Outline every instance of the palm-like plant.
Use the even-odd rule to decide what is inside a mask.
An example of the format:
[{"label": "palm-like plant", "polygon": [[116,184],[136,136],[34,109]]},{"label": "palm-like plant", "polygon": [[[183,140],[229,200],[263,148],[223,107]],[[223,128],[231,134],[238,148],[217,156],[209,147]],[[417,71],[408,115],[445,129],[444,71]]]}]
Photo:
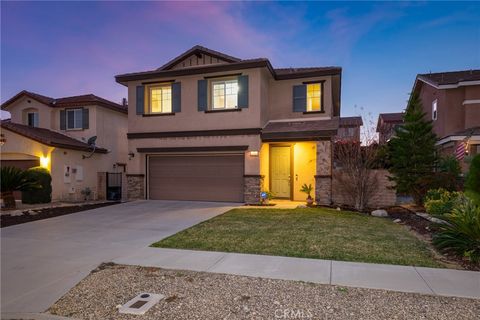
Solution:
[{"label": "palm-like plant", "polygon": [[452,211],[452,213],[442,216],[442,218],[447,224],[439,224],[438,227],[439,231],[433,236],[433,243],[440,249],[446,251],[452,251],[458,254],[469,258],[472,262],[476,263],[480,262],[480,207],[475,205],[470,199],[464,198]]},{"label": "palm-like plant", "polygon": [[15,167],[6,166],[1,168],[0,173],[0,183],[1,196],[4,201],[5,208],[10,209],[16,208],[16,204],[15,199],[13,192],[16,191],[23,191],[38,187],[38,183],[27,177],[26,171],[20,169]]}]

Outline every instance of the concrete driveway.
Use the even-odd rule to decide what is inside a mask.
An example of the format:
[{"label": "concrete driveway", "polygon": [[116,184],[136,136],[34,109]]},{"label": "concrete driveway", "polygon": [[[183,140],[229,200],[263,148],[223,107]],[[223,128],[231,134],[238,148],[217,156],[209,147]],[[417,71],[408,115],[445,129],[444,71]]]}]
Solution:
[{"label": "concrete driveway", "polygon": [[100,208],[68,215],[9,227],[1,229],[1,314],[10,313],[43,312],[101,263],[128,256],[158,240],[224,212],[239,204],[227,203],[164,201],[138,201]]}]

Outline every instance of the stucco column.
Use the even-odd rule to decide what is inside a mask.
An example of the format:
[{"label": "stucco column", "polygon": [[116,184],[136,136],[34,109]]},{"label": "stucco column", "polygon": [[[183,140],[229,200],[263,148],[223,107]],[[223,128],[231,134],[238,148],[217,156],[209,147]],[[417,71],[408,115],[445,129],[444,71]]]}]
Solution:
[{"label": "stucco column", "polygon": [[315,188],[315,201],[320,205],[331,205],[332,201],[332,159],[333,155],[332,148],[332,144],[331,140],[323,140],[317,142],[316,149],[316,165]]}]

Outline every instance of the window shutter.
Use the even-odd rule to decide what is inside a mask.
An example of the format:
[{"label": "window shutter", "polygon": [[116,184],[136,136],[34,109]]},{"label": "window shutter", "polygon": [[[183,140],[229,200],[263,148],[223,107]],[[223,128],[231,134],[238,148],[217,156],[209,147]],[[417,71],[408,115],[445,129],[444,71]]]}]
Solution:
[{"label": "window shutter", "polygon": [[60,130],[66,130],[66,111],[64,110],[60,110]]},{"label": "window shutter", "polygon": [[305,112],[307,103],[306,100],[307,90],[306,85],[302,84],[304,85],[297,85],[293,86],[293,111],[296,112]]},{"label": "window shutter", "polygon": [[136,89],[136,113],[137,115],[141,115],[144,114],[145,105],[144,98],[144,86],[137,86]]},{"label": "window shutter", "polygon": [[238,108],[248,108],[248,102],[249,96],[248,75],[242,75],[238,77]]},{"label": "window shutter", "polygon": [[206,111],[208,107],[208,84],[207,80],[198,80],[198,111]]},{"label": "window shutter", "polygon": [[177,113],[177,112],[181,112],[181,83],[179,82],[174,82],[176,83],[172,83],[172,112]]},{"label": "window shutter", "polygon": [[89,127],[89,110],[88,108],[84,108],[83,110],[82,108],[82,125],[83,129],[88,129]]}]

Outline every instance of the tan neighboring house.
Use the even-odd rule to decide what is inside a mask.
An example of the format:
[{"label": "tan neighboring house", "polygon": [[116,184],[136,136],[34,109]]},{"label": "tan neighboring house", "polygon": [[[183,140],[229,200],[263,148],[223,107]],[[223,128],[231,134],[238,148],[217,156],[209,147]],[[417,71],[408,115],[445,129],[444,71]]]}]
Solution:
[{"label": "tan neighboring house", "polygon": [[401,113],[380,113],[378,119],[376,130],[377,134],[378,132],[379,144],[381,145],[385,144],[391,139],[395,132],[395,128],[403,123],[404,112]]},{"label": "tan neighboring house", "polygon": [[[470,156],[480,153],[480,70],[465,70],[463,71],[446,72],[423,74],[417,75],[412,91],[420,96],[424,110],[427,115],[433,122],[433,127],[434,131],[438,137],[437,145],[443,154],[455,155],[455,151],[458,143],[463,142],[468,146],[466,148]],[[466,170],[468,165],[464,162],[462,167]]]},{"label": "tan neighboring house", "polygon": [[117,75],[115,81],[128,87],[129,108],[128,123],[128,150],[129,156],[127,172],[129,198],[225,201],[255,203],[260,202],[260,191],[271,191],[276,198],[304,200],[307,196],[299,191],[304,183],[313,185],[316,200],[324,205],[332,202],[332,142],[339,126],[340,104],[341,67],[323,67],[279,69],[272,66],[268,59],[262,58],[244,60],[199,46],[195,46],[156,70]]},{"label": "tan neighboring house", "polygon": [[[11,113],[11,120],[1,122],[1,165],[18,167],[24,169],[40,165],[50,171],[52,178],[52,200],[83,200],[82,190],[89,188],[92,192],[91,199],[118,198],[121,194],[121,174],[125,169],[128,155],[126,138],[127,126],[127,107],[101,98],[91,94],[64,98],[52,98],[26,91],[22,91],[1,105],[1,109]],[[95,147],[91,142],[96,136]],[[112,173],[108,178],[107,182],[107,173]]]},{"label": "tan neighboring house", "polygon": [[360,137],[361,126],[363,126],[363,121],[361,116],[355,116],[351,117],[341,117],[339,123],[339,127],[337,133],[335,137],[335,141],[353,141],[360,142]]}]

